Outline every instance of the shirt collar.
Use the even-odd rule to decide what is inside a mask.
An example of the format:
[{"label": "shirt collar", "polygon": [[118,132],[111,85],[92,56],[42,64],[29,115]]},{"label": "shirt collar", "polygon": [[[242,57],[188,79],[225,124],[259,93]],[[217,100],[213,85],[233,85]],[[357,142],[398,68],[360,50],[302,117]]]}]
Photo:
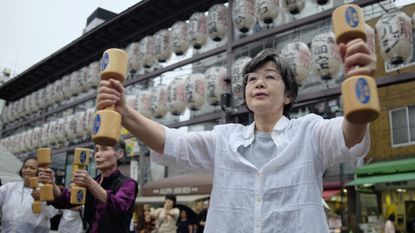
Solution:
[{"label": "shirt collar", "polygon": [[[273,131],[281,131],[285,129],[288,125],[290,121],[288,118],[283,115],[274,126]],[[255,121],[252,123],[244,129],[243,134],[243,138],[248,139],[253,137],[254,136],[255,126]]]}]

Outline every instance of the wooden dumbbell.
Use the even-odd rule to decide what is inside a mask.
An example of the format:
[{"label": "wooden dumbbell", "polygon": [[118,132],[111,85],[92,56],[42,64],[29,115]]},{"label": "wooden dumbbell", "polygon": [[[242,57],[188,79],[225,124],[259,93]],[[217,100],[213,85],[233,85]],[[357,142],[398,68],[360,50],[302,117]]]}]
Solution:
[{"label": "wooden dumbbell", "polygon": [[[95,144],[108,146],[112,146],[116,145],[119,139],[120,132],[121,128],[121,117],[119,113],[114,110],[115,106],[113,105],[103,110],[97,111],[95,115],[94,120],[92,132],[92,139]],[[126,52],[122,50],[118,49],[109,49],[105,51],[101,60],[100,67],[101,71],[100,75],[102,80],[114,79],[118,80],[122,83],[125,79],[127,72],[128,60],[128,56]]]},{"label": "wooden dumbbell", "polygon": [[[372,77],[365,75],[356,75],[351,77],[346,77],[346,80],[342,84],[341,88],[342,92],[345,117],[350,123],[361,124],[368,123],[377,119],[380,111],[376,82]],[[337,43],[346,43],[351,40],[358,38],[362,38],[366,42],[367,38],[365,26],[365,22],[362,9],[358,6],[353,4],[345,4],[335,9],[332,15],[333,28],[336,38]]]},{"label": "wooden dumbbell", "polygon": [[[41,207],[41,203],[40,201],[35,199],[33,203],[32,204],[32,213],[37,214],[41,213],[42,208]],[[39,187],[38,177],[30,177],[29,180],[29,187],[35,190]]]},{"label": "wooden dumbbell", "polygon": [[[48,168],[51,163],[51,149],[49,148],[40,148],[38,149],[37,150],[37,159],[38,165],[39,167]],[[53,191],[53,186],[54,185],[45,183],[40,186],[40,201],[50,201],[54,200]]]},{"label": "wooden dumbbell", "polygon": [[[73,167],[72,171],[74,172],[77,170],[82,169],[86,169],[89,163],[90,151],[90,149],[86,148],[76,148],[74,154]],[[73,185],[70,192],[71,192],[70,203],[76,205],[81,205],[85,204],[86,192],[86,188]]]}]

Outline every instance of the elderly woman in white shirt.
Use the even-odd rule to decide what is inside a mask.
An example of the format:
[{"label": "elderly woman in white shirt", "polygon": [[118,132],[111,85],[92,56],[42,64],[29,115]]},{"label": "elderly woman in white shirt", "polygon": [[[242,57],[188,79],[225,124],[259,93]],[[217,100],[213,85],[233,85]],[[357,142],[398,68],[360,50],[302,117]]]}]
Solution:
[{"label": "elderly woman in white shirt", "polygon": [[[131,133],[157,153],[152,153],[152,159],[161,164],[178,168],[210,171],[214,177],[208,215],[204,232],[329,232],[323,206],[321,200],[323,171],[330,165],[344,161],[360,158],[366,155],[369,149],[368,124],[354,125],[342,117],[327,120],[312,113],[294,120],[289,120],[289,111],[296,99],[298,88],[293,71],[274,49],[264,49],[244,67],[243,76],[246,106],[253,113],[254,122],[247,126],[239,124],[216,125],[213,130],[209,131],[187,133],[165,127],[145,117],[126,105],[124,89],[121,83],[115,80],[101,80],[97,101],[97,108],[102,109],[114,104],[122,117],[122,125]],[[376,68],[376,57],[369,49],[363,40],[358,39],[339,46],[345,62],[345,72],[347,77],[357,74],[373,74]]]},{"label": "elderly woman in white shirt", "polygon": [[57,214],[58,210],[51,206],[49,206],[44,202],[41,203],[42,212],[38,214],[32,213],[32,204],[34,200],[32,196],[32,190],[29,186],[29,178],[37,176],[38,168],[38,164],[36,158],[32,157],[28,157],[23,163],[22,167],[19,173],[23,177],[23,182],[12,182],[4,184],[0,188],[0,196],[1,222],[1,232],[21,232],[42,233],[50,231],[50,218]]}]

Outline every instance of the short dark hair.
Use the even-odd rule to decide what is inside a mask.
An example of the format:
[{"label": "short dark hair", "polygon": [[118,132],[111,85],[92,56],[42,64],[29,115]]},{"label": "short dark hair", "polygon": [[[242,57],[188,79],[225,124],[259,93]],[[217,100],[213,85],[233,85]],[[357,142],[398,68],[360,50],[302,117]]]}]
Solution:
[{"label": "short dark hair", "polygon": [[282,58],[281,58],[276,50],[272,48],[267,48],[258,53],[251,61],[246,64],[244,68],[242,73],[243,77],[243,95],[246,107],[251,111],[246,104],[246,84],[247,80],[246,74],[254,72],[254,70],[270,61],[275,64],[281,76],[285,86],[285,92],[291,100],[290,103],[285,105],[283,111],[283,115],[289,118],[289,113],[297,97],[298,93],[298,85],[296,80],[295,75],[289,64]]},{"label": "short dark hair", "polygon": [[168,194],[167,196],[166,194],[165,200],[169,200],[173,201],[173,208],[176,204],[176,196],[172,194]]},{"label": "short dark hair", "polygon": [[112,147],[115,149],[113,150],[120,151],[120,150],[123,151],[124,155],[126,155],[126,144],[123,139],[120,139],[116,145]]},{"label": "short dark hair", "polygon": [[21,177],[23,177],[22,172],[23,168],[28,160],[35,160],[37,163],[37,158],[33,156],[28,156],[30,157],[26,157],[23,161],[22,165],[18,173]]}]

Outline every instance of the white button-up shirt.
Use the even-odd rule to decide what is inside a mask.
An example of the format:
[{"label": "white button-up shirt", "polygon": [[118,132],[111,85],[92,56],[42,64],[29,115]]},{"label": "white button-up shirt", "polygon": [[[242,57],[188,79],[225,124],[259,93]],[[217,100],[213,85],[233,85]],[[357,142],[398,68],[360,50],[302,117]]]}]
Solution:
[{"label": "white button-up shirt", "polygon": [[259,170],[239,153],[237,149],[241,145],[246,146],[252,143],[254,138],[254,123],[248,126],[237,124],[227,124],[215,126],[212,131],[184,133],[178,130],[166,128],[166,139],[163,156],[152,155],[152,160],[164,165],[191,170],[207,170],[213,173],[213,186],[205,231],[209,233],[220,232],[244,233],[261,232],[296,233],[320,233],[329,232],[322,202],[322,177],[324,169],[336,163],[365,156],[369,149],[369,137],[367,132],[362,142],[349,149],[345,145],[342,128],[343,117],[327,120],[313,114],[293,120],[282,117],[274,127],[271,136],[277,148],[277,155]]}]

